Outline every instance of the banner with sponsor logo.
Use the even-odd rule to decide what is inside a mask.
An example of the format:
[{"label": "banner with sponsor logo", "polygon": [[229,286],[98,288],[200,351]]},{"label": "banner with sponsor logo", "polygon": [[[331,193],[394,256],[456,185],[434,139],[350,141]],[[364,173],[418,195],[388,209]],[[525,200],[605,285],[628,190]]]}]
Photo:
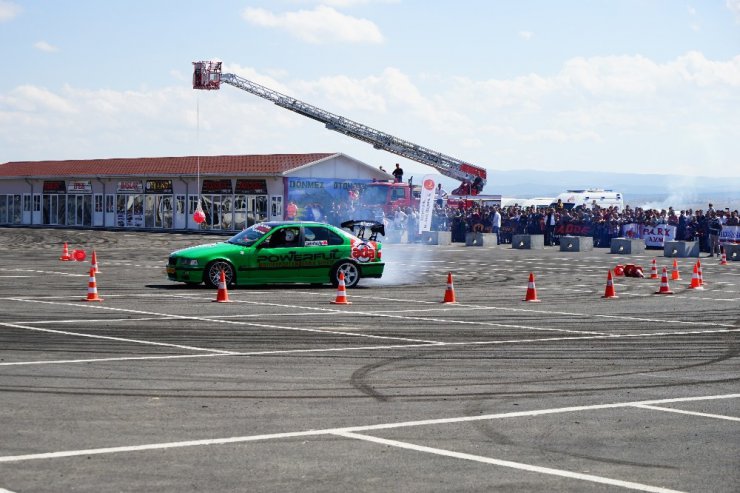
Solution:
[{"label": "banner with sponsor logo", "polygon": [[592,236],[594,232],[594,224],[580,221],[573,221],[563,224],[557,224],[554,231],[554,235],[561,236],[565,235],[572,236]]},{"label": "banner with sponsor logo", "polygon": [[437,183],[434,175],[429,174],[424,176],[422,179],[422,183],[419,208],[419,227],[418,231],[420,235],[423,231],[431,231],[431,226],[435,202],[435,192]]},{"label": "banner with sponsor logo", "polygon": [[66,185],[65,181],[43,181],[43,194],[66,194]]},{"label": "banner with sponsor logo", "polygon": [[130,193],[139,194],[144,192],[144,186],[142,180],[128,180],[126,181],[119,181],[117,188],[117,193],[121,194],[124,193]]},{"label": "banner with sponsor logo", "polygon": [[286,210],[286,217],[296,219],[326,221],[337,226],[342,221],[353,219],[362,219],[375,220],[377,216],[376,212],[372,206],[366,204],[371,204],[382,195],[381,203],[385,203],[387,188],[375,190],[368,190],[368,185],[373,181],[366,179],[343,179],[296,177],[292,177],[285,180],[287,203]]},{"label": "banner with sponsor logo", "polygon": [[88,194],[92,193],[92,186],[90,180],[75,180],[67,182],[67,192],[71,194]]},{"label": "banner with sponsor logo", "polygon": [[664,224],[653,226],[634,223],[622,225],[622,235],[627,238],[636,239],[643,239],[646,246],[655,247],[663,247],[666,241],[674,241],[676,237],[676,226]]},{"label": "banner with sponsor logo", "polygon": [[147,194],[173,194],[173,189],[172,180],[164,179],[159,180],[147,180],[145,189]]},{"label": "banner with sponsor logo", "polygon": [[735,243],[740,242],[740,226],[730,226],[724,225],[722,231],[720,235],[720,242]]}]

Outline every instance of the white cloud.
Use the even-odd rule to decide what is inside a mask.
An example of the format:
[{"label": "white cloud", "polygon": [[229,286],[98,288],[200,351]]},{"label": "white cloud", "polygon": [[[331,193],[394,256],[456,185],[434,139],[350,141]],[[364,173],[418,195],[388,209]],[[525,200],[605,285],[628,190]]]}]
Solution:
[{"label": "white cloud", "polygon": [[[522,167],[584,169],[602,165],[632,171],[680,170],[694,174],[737,175],[737,157],[740,153],[740,92],[740,56],[726,60],[709,60],[700,52],[690,52],[663,64],[641,56],[573,58],[553,74],[534,74],[506,79],[419,78],[392,66],[363,78],[338,75],[302,80],[280,71],[267,72],[231,64],[225,70],[316,106],[412,142],[495,169]],[[322,125],[232,87],[210,92],[194,91],[180,81],[172,87],[138,91],[84,90],[68,86],[56,91],[26,84],[0,95],[0,146],[9,160],[212,154],[311,152],[345,152],[371,164],[392,165],[394,157],[355,140],[324,129]],[[196,104],[200,107],[199,123],[196,118]],[[200,126],[200,138],[196,139],[196,126]]]},{"label": "white cloud", "polygon": [[263,27],[282,29],[304,41],[316,44],[338,42],[363,43],[382,43],[384,38],[376,24],[369,20],[346,15],[328,6],[320,5],[311,10],[303,10],[278,14],[259,8],[248,8],[244,10],[242,15],[245,20],[251,24]]},{"label": "white cloud", "polygon": [[21,13],[22,10],[20,6],[14,3],[4,0],[0,0],[0,22],[5,22],[11,20]]},{"label": "white cloud", "polygon": [[726,0],[726,7],[735,14],[736,21],[740,24],[740,0]]},{"label": "white cloud", "polygon": [[527,41],[528,41],[534,37],[534,33],[529,31],[519,31],[518,36],[519,34],[519,37]]},{"label": "white cloud", "polygon": [[59,49],[55,46],[50,44],[45,41],[39,41],[34,44],[35,48],[41,51],[47,52],[50,53],[57,52]]}]

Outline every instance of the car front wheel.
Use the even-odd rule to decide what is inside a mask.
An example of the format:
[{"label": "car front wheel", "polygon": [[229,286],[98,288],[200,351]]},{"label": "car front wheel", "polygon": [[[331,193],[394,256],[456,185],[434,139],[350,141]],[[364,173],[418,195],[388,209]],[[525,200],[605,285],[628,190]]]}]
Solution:
[{"label": "car front wheel", "polygon": [[222,270],[224,271],[226,283],[227,286],[232,285],[235,279],[233,266],[228,262],[219,260],[211,263],[207,266],[204,275],[204,282],[209,286],[213,288],[218,288],[220,280],[220,274]]},{"label": "car front wheel", "polygon": [[360,274],[359,267],[354,263],[347,260],[336,265],[332,271],[331,278],[331,282],[334,287],[339,286],[339,275],[340,273],[344,274],[345,287],[350,288],[355,287],[358,283],[360,279]]}]

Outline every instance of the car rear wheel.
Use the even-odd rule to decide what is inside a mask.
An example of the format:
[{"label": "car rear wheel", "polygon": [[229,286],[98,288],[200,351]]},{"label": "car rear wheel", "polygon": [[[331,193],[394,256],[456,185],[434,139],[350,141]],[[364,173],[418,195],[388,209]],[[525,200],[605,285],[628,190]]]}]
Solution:
[{"label": "car rear wheel", "polygon": [[220,274],[223,269],[225,274],[226,286],[233,285],[235,279],[233,266],[228,262],[220,260],[210,263],[206,268],[204,274],[204,282],[209,286],[213,288],[218,288],[220,280]]},{"label": "car rear wheel", "polygon": [[358,283],[360,279],[360,272],[359,268],[355,263],[348,261],[344,261],[339,263],[332,269],[331,280],[332,285],[336,287],[339,285],[339,274],[343,272],[344,276],[345,287],[350,288],[355,287]]}]

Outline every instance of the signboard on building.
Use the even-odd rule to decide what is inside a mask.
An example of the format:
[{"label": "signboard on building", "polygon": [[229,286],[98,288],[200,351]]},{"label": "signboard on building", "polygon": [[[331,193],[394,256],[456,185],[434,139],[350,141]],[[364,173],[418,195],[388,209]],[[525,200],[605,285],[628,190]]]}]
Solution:
[{"label": "signboard on building", "polygon": [[43,181],[43,194],[66,194],[66,185],[65,181]]},{"label": "signboard on building", "polygon": [[172,180],[146,180],[146,193],[157,194],[173,194]]},{"label": "signboard on building", "polygon": [[232,194],[232,183],[231,179],[222,179],[218,180],[203,180],[202,187],[202,193],[207,194]]},{"label": "signboard on building", "polygon": [[237,179],[236,181],[235,194],[260,195],[267,195],[267,189],[266,180],[254,179]]},{"label": "signboard on building", "polygon": [[142,180],[129,180],[127,181],[122,181],[118,182],[117,193],[137,193],[135,194],[143,193],[144,189]]},{"label": "signboard on building", "polygon": [[74,181],[67,182],[67,193],[88,194],[92,193],[92,186],[90,180],[78,180]]}]

